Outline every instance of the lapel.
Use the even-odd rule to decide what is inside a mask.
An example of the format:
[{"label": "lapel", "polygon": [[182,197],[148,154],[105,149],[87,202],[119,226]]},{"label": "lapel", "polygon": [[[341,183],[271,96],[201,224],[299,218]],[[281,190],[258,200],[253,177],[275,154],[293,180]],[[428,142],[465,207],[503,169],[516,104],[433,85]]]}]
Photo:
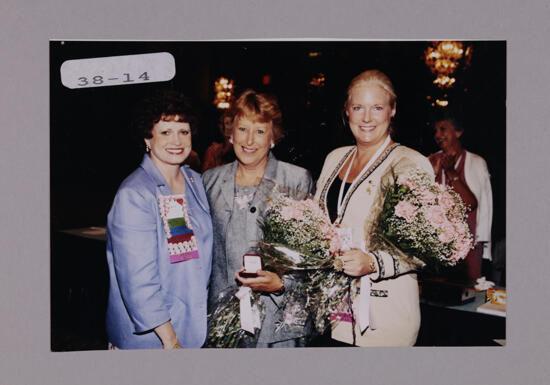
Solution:
[{"label": "lapel", "polygon": [[184,176],[186,181],[186,196],[189,190],[195,198],[194,200],[204,211],[208,213],[209,211],[208,205],[206,204],[205,199],[200,193],[198,189],[202,187],[202,183],[200,179],[197,180],[193,175],[189,167],[190,166],[181,166],[180,170]]},{"label": "lapel", "polygon": [[277,173],[277,164],[278,162],[273,154],[269,152],[267,165],[263,176],[261,181],[257,188],[252,201],[251,205],[257,207],[262,204],[266,202],[266,199],[270,197],[272,191],[276,186],[278,182],[276,179]]},{"label": "lapel", "polygon": [[153,162],[148,154],[145,154],[142,161],[140,165],[144,170],[149,177],[154,183],[158,190],[163,195],[173,195],[171,190],[165,179]]},{"label": "lapel", "polygon": [[336,166],[329,175],[324,184],[322,190],[320,197],[320,202],[324,211],[328,213],[327,205],[327,201],[328,191],[330,187],[336,178],[338,174],[347,160],[353,153],[356,150],[354,145],[352,148],[351,146],[339,160],[338,158],[338,162]]},{"label": "lapel", "polygon": [[400,145],[399,143],[395,143],[385,150],[369,169],[362,173],[355,184],[349,188],[344,197],[343,203],[343,207],[342,211],[334,222],[339,224],[343,219],[349,202],[355,192],[359,187],[386,159],[390,155],[392,151]]},{"label": "lapel", "polygon": [[236,172],[238,164],[238,160],[234,160],[230,165],[228,172],[224,172],[222,175],[221,191],[225,201],[226,210],[231,211],[233,207],[234,202],[235,186],[235,180]]},{"label": "lapel", "polygon": [[[364,181],[377,169],[380,164],[382,164],[392,151],[400,145],[399,143],[394,143],[380,155],[379,159],[367,170],[359,177],[356,184],[349,189],[344,196],[342,213],[337,217],[334,223],[340,223],[343,218],[349,202],[353,194]],[[326,211],[328,191],[335,179],[347,160],[356,149],[356,147],[351,147],[339,161],[337,165],[329,176],[324,186],[319,200],[322,204],[322,208]]]},{"label": "lapel", "polygon": [[[173,193],[163,176],[151,159],[149,155],[145,154],[141,164],[140,165],[156,186],[158,192],[162,195],[173,195]],[[191,173],[187,166],[181,166],[180,169],[186,181],[186,196],[188,190],[190,190],[196,201],[204,211],[209,212],[209,210],[201,196],[198,190],[198,184],[201,180],[196,180]]]},{"label": "lapel", "polygon": [[277,172],[277,162],[278,162],[274,155],[270,152],[269,151],[268,158],[268,162],[265,169],[263,178],[273,181],[275,181],[276,176]]}]

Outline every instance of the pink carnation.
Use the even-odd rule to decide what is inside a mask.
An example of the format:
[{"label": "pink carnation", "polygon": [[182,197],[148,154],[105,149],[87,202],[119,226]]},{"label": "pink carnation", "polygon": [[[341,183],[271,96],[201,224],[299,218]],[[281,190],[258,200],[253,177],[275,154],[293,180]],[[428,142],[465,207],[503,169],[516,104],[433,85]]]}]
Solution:
[{"label": "pink carnation", "polygon": [[427,205],[434,204],[435,202],[436,195],[431,191],[425,188],[421,188],[417,193],[418,197],[422,204]]},{"label": "pink carnation", "polygon": [[285,220],[295,219],[299,221],[303,219],[303,214],[302,210],[296,207],[289,205],[284,207],[281,211],[281,217]]},{"label": "pink carnation", "polygon": [[438,206],[430,206],[426,208],[426,218],[431,226],[437,229],[440,229],[447,220],[445,214],[445,212],[442,207]]},{"label": "pink carnation", "polygon": [[417,188],[417,186],[415,182],[409,177],[405,175],[399,175],[397,179],[397,184],[402,185],[408,187],[412,190],[416,188]]},{"label": "pink carnation", "polygon": [[330,245],[329,249],[329,253],[334,254],[342,248],[342,242],[337,231],[336,231],[334,226],[328,222],[323,222],[320,225],[321,234],[322,233],[326,240],[328,240]]},{"label": "pink carnation", "polygon": [[456,233],[455,228],[451,222],[447,221],[446,221],[442,224],[441,228],[441,232],[438,235],[439,240],[444,243],[448,243],[457,238],[458,236],[457,231]]},{"label": "pink carnation", "polygon": [[471,240],[464,238],[460,240],[455,244],[455,251],[453,252],[453,256],[458,260],[465,259],[471,249],[472,245]]},{"label": "pink carnation", "polygon": [[434,183],[433,186],[437,191],[439,195],[440,194],[446,191],[446,187],[443,185],[438,183]]},{"label": "pink carnation", "polygon": [[323,214],[317,202],[311,199],[307,199],[307,200],[301,202],[304,207],[304,209],[310,209],[313,214],[317,216],[319,216]]},{"label": "pink carnation", "polygon": [[462,238],[463,238],[469,233],[469,229],[467,225],[463,222],[459,221],[461,222],[454,223],[454,227],[457,234]]},{"label": "pink carnation", "polygon": [[409,223],[413,222],[415,216],[417,211],[417,208],[411,203],[407,201],[400,201],[395,207],[395,215],[401,218],[405,219],[406,222]]},{"label": "pink carnation", "polygon": [[336,236],[336,232],[330,223],[324,222],[320,224],[320,229],[322,233],[325,237],[330,238]]},{"label": "pink carnation", "polygon": [[341,249],[342,245],[340,240],[339,237],[336,236],[336,237],[330,239],[330,243],[329,252],[330,254],[334,255]]},{"label": "pink carnation", "polygon": [[455,204],[455,202],[451,194],[446,191],[439,196],[439,204],[447,211],[451,209]]}]

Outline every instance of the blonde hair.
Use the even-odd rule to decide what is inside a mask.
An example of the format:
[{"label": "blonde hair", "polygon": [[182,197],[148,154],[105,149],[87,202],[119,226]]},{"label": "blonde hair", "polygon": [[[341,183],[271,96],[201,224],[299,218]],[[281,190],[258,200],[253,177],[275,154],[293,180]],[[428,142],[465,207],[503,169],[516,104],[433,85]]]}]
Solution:
[{"label": "blonde hair", "polygon": [[397,96],[392,83],[388,76],[379,70],[374,69],[365,71],[353,78],[348,87],[347,92],[348,96],[345,103],[346,108],[350,98],[352,88],[357,86],[363,83],[373,83],[379,86],[387,92],[390,96],[390,104],[391,108],[395,108]]}]

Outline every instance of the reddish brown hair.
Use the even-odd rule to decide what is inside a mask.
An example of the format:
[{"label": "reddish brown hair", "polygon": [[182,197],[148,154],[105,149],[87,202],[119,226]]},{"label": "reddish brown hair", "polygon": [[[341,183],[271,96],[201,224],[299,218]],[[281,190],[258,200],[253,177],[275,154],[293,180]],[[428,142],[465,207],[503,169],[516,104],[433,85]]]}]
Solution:
[{"label": "reddish brown hair", "polygon": [[230,113],[233,118],[233,123],[238,119],[236,118],[244,117],[253,121],[264,123],[272,122],[273,139],[275,143],[279,142],[284,136],[282,125],[282,114],[276,98],[271,95],[263,93],[258,93],[251,89],[247,89],[238,97],[233,106]]}]

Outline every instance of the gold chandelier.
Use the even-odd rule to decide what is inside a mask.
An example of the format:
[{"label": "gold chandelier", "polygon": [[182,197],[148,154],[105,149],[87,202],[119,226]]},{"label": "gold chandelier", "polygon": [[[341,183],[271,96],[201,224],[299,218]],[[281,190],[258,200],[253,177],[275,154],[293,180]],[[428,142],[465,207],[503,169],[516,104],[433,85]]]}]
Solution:
[{"label": "gold chandelier", "polygon": [[219,77],[215,82],[214,88],[215,94],[215,98],[213,102],[218,109],[229,109],[231,106],[231,102],[233,98],[234,82],[233,80],[223,77]]},{"label": "gold chandelier", "polygon": [[461,42],[455,41],[442,41],[440,42],[432,42],[425,52],[425,63],[436,76],[436,79],[432,82],[442,89],[452,87],[456,80],[453,75],[459,66],[466,68],[470,63],[472,48]]}]

